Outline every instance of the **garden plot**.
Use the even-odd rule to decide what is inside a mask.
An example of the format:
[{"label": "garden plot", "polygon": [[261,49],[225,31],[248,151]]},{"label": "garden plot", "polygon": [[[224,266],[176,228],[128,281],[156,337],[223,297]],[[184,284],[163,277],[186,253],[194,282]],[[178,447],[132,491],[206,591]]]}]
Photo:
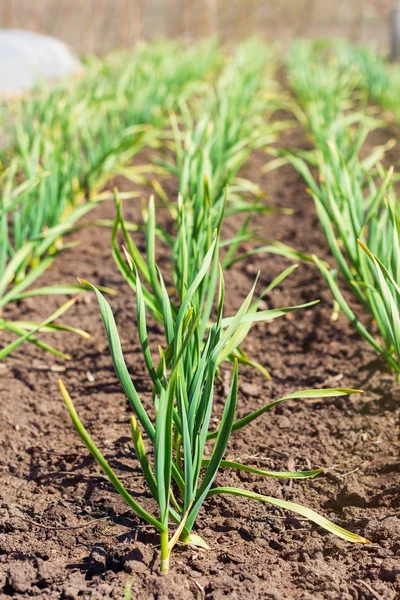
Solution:
[{"label": "garden plot", "polygon": [[[315,145],[285,112],[286,127],[275,127],[270,108],[263,115],[270,124],[267,135],[248,142],[237,179],[222,163],[223,177],[217,177],[206,162],[187,160],[184,132],[189,130],[190,112],[186,116],[162,146],[142,153],[136,164],[148,164],[147,153],[156,158],[157,176],[132,177],[129,169],[104,187],[111,194],[118,188],[115,206],[112,200],[98,203],[89,217],[104,227],[81,228],[68,237],[71,246],[55,258],[45,278],[58,287],[78,277],[118,293],[107,297],[118,328],[122,352],[141,404],[153,423],[154,409],[159,413],[174,370],[167,348],[179,332],[179,312],[200,271],[208,279],[195,300],[188,301],[180,350],[173,351],[182,382],[193,367],[201,362],[211,321],[218,324],[218,305],[222,307],[221,276],[217,276],[216,228],[225,283],[223,319],[239,313],[233,343],[219,348],[217,364],[210,384],[214,387],[213,411],[209,421],[210,440],[200,457],[202,470],[198,489],[179,488],[179,477],[191,482],[198,457],[189,454],[198,442],[183,439],[185,392],[176,384],[169,418],[177,432],[171,441],[171,465],[177,476],[160,497],[160,486],[166,475],[157,443],[147,457],[158,487],[153,492],[138,435],[139,414],[130,434],[132,409],[115,374],[115,336],[110,350],[97,301],[85,283],[68,315],[68,327],[87,329],[93,338],[76,343],[62,331],[36,331],[42,341],[56,340],[59,351],[72,357],[68,362],[26,342],[2,361],[3,479],[2,593],[19,597],[122,597],[128,581],[133,597],[219,598],[252,596],[281,598],[395,597],[398,592],[396,557],[399,535],[397,504],[398,385],[378,351],[368,344],[334,303],[331,292],[310,255],[332,264],[329,247],[301,175],[289,164],[268,171],[264,169],[272,148],[300,150],[302,160]],[[86,429],[134,502],[127,505],[88,453],[73,430],[58,390],[57,378],[61,377]],[[7,319],[36,323],[59,308],[58,295],[21,298],[7,308]],[[186,529],[211,462],[219,465],[192,531],[206,543],[187,544]],[[168,577],[159,576],[160,543],[155,531],[167,522],[174,545]],[[291,393],[295,398],[276,405],[243,428],[234,427],[228,446],[213,435],[232,419],[230,426]],[[350,288],[342,287],[346,304],[369,323],[368,310],[359,305]],[[136,298],[143,291],[138,316],[147,311],[147,334],[136,326]],[[307,520],[317,513],[334,522],[325,531]],[[248,498],[213,493],[233,489],[248,490]],[[286,95],[278,102],[275,88],[273,110],[291,104]],[[136,503],[158,523],[137,518]],[[140,432],[147,449],[151,449],[151,428]],[[166,542],[161,540],[161,567],[166,570]],[[242,308],[260,270],[253,298]],[[192,157],[207,155],[201,140]],[[278,498],[275,507],[254,500]],[[246,119],[260,118],[258,105]],[[106,329],[110,327],[110,314],[104,304]],[[201,227],[191,218],[202,211]],[[192,456],[192,477],[188,477],[188,457]],[[242,157],[240,142],[230,147]],[[226,203],[224,183],[232,183]],[[219,291],[220,302],[206,301]],[[296,398],[301,390],[319,390]],[[233,151],[225,145],[228,163]],[[155,265],[165,277],[165,289]],[[151,358],[145,353],[149,337]],[[381,129],[382,144],[389,138]],[[303,307],[283,312],[282,307]]]}]

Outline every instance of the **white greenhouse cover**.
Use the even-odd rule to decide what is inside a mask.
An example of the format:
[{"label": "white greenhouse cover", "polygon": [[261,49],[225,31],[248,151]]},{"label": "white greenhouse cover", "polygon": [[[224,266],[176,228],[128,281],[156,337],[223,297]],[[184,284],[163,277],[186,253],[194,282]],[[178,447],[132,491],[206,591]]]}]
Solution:
[{"label": "white greenhouse cover", "polygon": [[62,76],[83,72],[82,64],[67,45],[55,38],[25,30],[11,29],[0,29],[0,96],[12,96],[33,88],[39,81],[53,81]]}]

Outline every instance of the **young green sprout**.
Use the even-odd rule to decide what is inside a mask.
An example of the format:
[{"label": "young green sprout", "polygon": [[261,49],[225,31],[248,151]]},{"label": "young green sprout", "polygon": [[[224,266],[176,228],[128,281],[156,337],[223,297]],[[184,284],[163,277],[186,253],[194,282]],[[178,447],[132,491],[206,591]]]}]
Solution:
[{"label": "young green sprout", "polygon": [[[179,306],[172,310],[164,280],[156,264],[148,266],[158,277],[149,284],[158,289],[165,339],[165,348],[159,348],[160,360],[155,362],[149,350],[146,310],[146,289],[142,284],[136,266],[128,255],[130,266],[135,274],[137,327],[144,361],[152,383],[152,407],[145,406],[138,394],[125,362],[117,329],[111,308],[101,293],[93,286],[100,308],[116,373],[133,411],[131,422],[132,443],[149,491],[158,506],[157,514],[150,513],[137,502],[118,478],[82,424],[64,384],[60,380],[60,389],[73,423],[82,440],[117,491],[135,514],[159,531],[161,551],[161,572],[168,572],[171,551],[177,543],[196,545],[206,548],[206,543],[195,530],[196,518],[206,500],[217,494],[233,494],[290,510],[307,518],[332,533],[348,541],[366,543],[366,539],[342,528],[304,506],[233,487],[212,487],[220,469],[231,468],[271,477],[303,479],[317,476],[323,469],[298,472],[269,472],[224,459],[229,441],[234,432],[248,425],[278,404],[291,399],[330,397],[346,395],[358,390],[336,388],[317,390],[302,390],[267,403],[262,407],[239,419],[235,418],[239,384],[237,358],[233,362],[231,384],[217,428],[212,427],[214,412],[215,381],[221,361],[235,343],[235,336],[242,327],[257,321],[266,321],[279,316],[279,310],[254,311],[252,302],[255,284],[235,315],[225,318],[223,312],[225,292],[224,280],[219,263],[218,235],[216,235],[197,271],[193,273],[190,285],[183,291]],[[216,295],[216,318],[203,310],[210,304],[209,294],[214,300],[214,289],[211,284],[205,291],[203,285],[216,265],[219,276]],[[203,330],[204,314],[208,316]]]}]

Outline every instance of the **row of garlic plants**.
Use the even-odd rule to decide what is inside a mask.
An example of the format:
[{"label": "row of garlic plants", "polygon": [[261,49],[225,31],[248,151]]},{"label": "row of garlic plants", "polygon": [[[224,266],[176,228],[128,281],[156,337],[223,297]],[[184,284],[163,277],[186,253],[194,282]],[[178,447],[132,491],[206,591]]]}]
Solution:
[{"label": "row of garlic plants", "polygon": [[[82,440],[114,487],[135,514],[159,531],[161,571],[167,573],[171,553],[177,543],[207,548],[206,542],[196,528],[196,519],[204,503],[216,494],[231,494],[296,512],[345,540],[364,544],[367,540],[338,526],[307,507],[240,488],[214,485],[221,469],[234,469],[269,477],[304,479],[317,476],[322,470],[274,472],[227,460],[225,456],[231,437],[280,403],[294,399],[342,396],[357,390],[339,388],[300,390],[271,401],[240,419],[236,415],[239,388],[239,362],[251,363],[240,349],[253,323],[269,321],[296,309],[305,308],[315,303],[269,310],[260,310],[260,300],[285,278],[292,269],[283,272],[261,294],[256,295],[256,279],[236,314],[225,316],[225,268],[231,263],[224,261],[222,253],[235,257],[241,241],[251,239],[250,215],[266,210],[259,193],[247,196],[255,187],[237,176],[238,170],[254,147],[271,142],[275,127],[267,121],[275,108],[266,96],[272,68],[270,51],[259,43],[240,47],[204,100],[191,110],[183,103],[179,113],[172,116],[173,134],[170,146],[174,157],[172,162],[163,162],[162,167],[177,176],[181,193],[177,203],[168,198],[160,185],[154,185],[163,205],[169,208],[170,222],[165,230],[157,220],[159,204],[152,198],[143,214],[145,233],[145,253],[129,231],[123,216],[121,199],[115,192],[116,216],[112,239],[112,249],[115,261],[136,297],[136,321],[142,356],[151,381],[152,403],[146,402],[137,389],[126,362],[112,308],[99,289],[87,282],[81,282],[94,290],[100,307],[115,371],[132,410],[131,427],[132,443],[149,493],[153,499],[153,510],[147,510],[123,484],[86,429],[63,382],[60,388],[73,423]],[[228,369],[232,372],[229,392],[224,399],[217,394],[216,383],[219,372]],[[149,336],[149,324],[157,322],[164,339],[155,356]],[[236,215],[238,233],[233,239],[224,237],[224,225],[229,215]],[[161,255],[170,268],[161,271],[156,258]],[[222,415],[216,406],[216,397],[223,405]]]},{"label": "row of garlic plants", "polygon": [[[26,340],[56,355],[69,357],[37,338],[36,334],[45,328],[50,331],[60,328],[52,322],[70,307],[70,301],[41,323],[9,320],[6,315],[10,304],[26,297],[53,294],[74,294],[82,288],[76,284],[32,287],[49,268],[58,254],[69,247],[67,235],[77,226],[77,222],[108,195],[101,192],[106,182],[146,147],[160,139],[169,121],[169,113],[176,108],[178,100],[198,94],[205,80],[215,76],[222,64],[221,49],[214,43],[208,42],[187,51],[173,42],[162,42],[150,46],[144,45],[132,54],[118,54],[104,60],[94,59],[89,62],[84,77],[77,81],[67,81],[52,89],[39,89],[28,96],[11,101],[2,111],[7,142],[0,152],[2,188],[0,202],[0,329],[10,331],[16,339],[0,350],[1,360]],[[87,332],[62,326],[86,337]]]},{"label": "row of garlic plants", "polygon": [[[390,370],[400,377],[400,302],[399,215],[398,202],[393,183],[393,168],[386,169],[381,162],[392,142],[373,148],[367,156],[361,155],[368,133],[381,123],[370,116],[359,93],[363,80],[360,70],[350,66],[327,47],[303,43],[293,48],[287,63],[289,83],[301,110],[297,111],[311,134],[315,147],[311,152],[289,152],[285,155],[303,177],[314,200],[319,219],[335,264],[332,268],[316,256],[312,258],[320,270],[331,290],[336,303],[356,329],[382,357]],[[342,280],[369,314],[369,318],[359,309],[357,316],[341,293]]]}]

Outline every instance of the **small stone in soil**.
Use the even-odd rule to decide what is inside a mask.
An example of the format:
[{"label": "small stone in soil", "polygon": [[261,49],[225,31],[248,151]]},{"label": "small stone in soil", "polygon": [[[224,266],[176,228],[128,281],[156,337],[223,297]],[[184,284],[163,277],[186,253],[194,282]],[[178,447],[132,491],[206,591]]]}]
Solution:
[{"label": "small stone in soil", "polygon": [[240,384],[240,390],[246,397],[257,396],[259,393],[259,386],[249,383],[245,382]]},{"label": "small stone in soil", "polygon": [[103,573],[106,569],[107,557],[107,552],[102,548],[96,545],[92,550],[90,556],[90,561],[89,565],[88,574],[92,575],[93,574]]}]

